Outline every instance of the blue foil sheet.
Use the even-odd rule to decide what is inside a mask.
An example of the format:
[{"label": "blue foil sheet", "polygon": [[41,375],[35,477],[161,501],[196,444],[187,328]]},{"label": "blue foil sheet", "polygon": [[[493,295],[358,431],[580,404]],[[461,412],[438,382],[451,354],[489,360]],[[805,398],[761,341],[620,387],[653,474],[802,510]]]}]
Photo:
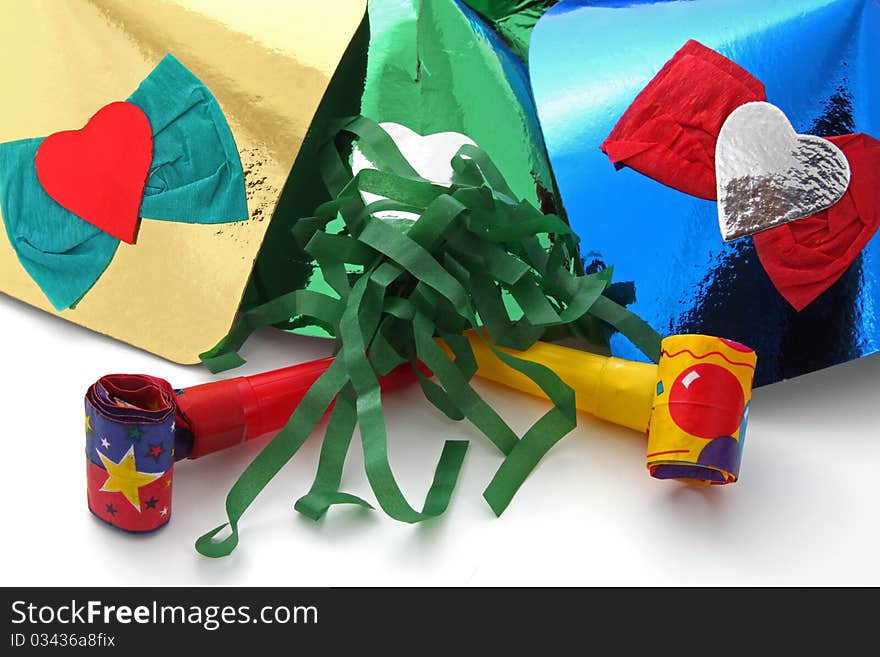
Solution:
[{"label": "blue foil sheet", "polygon": [[[571,223],[581,237],[585,262],[615,266],[615,280],[635,280],[637,301],[630,307],[663,333],[708,333],[733,339],[752,347],[759,353],[756,385],[771,383],[880,351],[880,239],[876,234],[841,279],[799,314],[778,294],[759,262],[750,238],[724,244],[718,229],[716,204],[680,193],[627,168],[617,171],[598,148],[637,94],[688,39],[695,39],[737,62],[765,84],[768,100],[783,109],[798,132],[826,136],[862,131],[880,138],[880,4],[875,0],[704,0],[643,2],[566,0],[549,11],[536,26],[530,47],[530,74],[539,115],[553,170]],[[643,360],[641,353],[619,335],[610,343],[615,356]]]}]

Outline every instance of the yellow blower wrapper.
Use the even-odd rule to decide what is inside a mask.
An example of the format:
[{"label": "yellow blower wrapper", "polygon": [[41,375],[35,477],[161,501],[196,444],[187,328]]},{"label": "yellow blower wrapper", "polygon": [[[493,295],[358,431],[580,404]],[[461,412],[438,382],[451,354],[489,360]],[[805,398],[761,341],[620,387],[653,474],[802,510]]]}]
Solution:
[{"label": "yellow blower wrapper", "polygon": [[647,465],[653,477],[683,479],[705,484],[725,484],[737,481],[757,358],[753,350],[734,341],[703,335],[678,335],[665,338],[657,370],[656,392],[653,403],[648,435]]},{"label": "yellow blower wrapper", "polygon": [[[675,479],[705,485],[733,483],[737,480],[757,357],[753,350],[734,341],[703,335],[675,335],[663,340],[661,356],[657,365],[622,360],[547,343],[538,343],[525,352],[505,351],[548,366],[575,390],[577,408],[601,419],[648,433],[647,466],[652,476],[661,479]],[[542,397],[541,389],[529,379],[503,365],[480,339],[472,335],[471,342],[479,365],[478,376]]]}]

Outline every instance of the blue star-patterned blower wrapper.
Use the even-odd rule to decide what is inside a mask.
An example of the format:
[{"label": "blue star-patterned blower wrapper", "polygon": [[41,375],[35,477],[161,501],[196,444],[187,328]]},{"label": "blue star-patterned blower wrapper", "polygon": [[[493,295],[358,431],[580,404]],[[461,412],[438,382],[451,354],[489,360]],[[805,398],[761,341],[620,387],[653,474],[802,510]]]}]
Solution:
[{"label": "blue star-patterned blower wrapper", "polygon": [[[879,351],[880,329],[874,309],[880,304],[880,242],[875,231],[877,141],[880,131],[880,5],[874,0],[694,0],[690,2],[564,0],[542,16],[532,35],[529,60],[531,81],[548,152],[569,220],[590,250],[583,253],[588,265],[614,264],[616,278],[637,281],[637,299],[632,309],[662,333],[721,334],[753,347],[759,355],[755,381],[759,386]],[[723,121],[741,103],[766,100],[784,113],[796,140],[807,134],[825,138],[844,153],[853,173],[844,199],[822,213],[726,243],[719,227],[712,161],[718,126],[705,125],[705,141],[691,128],[728,96],[736,99],[719,118]],[[638,170],[638,157],[657,145],[640,140],[613,143],[614,130],[643,92],[649,92],[656,112],[640,117],[662,122],[664,115],[694,117],[690,124],[669,120],[667,142],[709,161],[707,180],[690,177],[686,186],[673,167],[652,178]],[[626,341],[615,335],[610,346],[617,357],[643,359]],[[715,73],[689,77],[711,66]],[[807,250],[804,240],[824,244]],[[642,119],[631,129],[647,125]]]},{"label": "blue star-patterned blower wrapper", "polygon": [[110,524],[128,531],[142,532],[154,530],[169,522],[171,510],[173,466],[176,458],[184,458],[185,454],[177,453],[175,449],[176,410],[173,390],[166,381],[153,377],[125,375],[107,375],[89,388],[85,400],[88,507],[95,515]]}]

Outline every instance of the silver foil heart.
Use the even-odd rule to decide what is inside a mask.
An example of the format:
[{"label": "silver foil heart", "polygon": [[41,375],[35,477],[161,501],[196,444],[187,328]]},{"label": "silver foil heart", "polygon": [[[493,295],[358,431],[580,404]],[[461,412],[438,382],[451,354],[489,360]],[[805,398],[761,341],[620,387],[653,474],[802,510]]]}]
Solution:
[{"label": "silver foil heart", "polygon": [[815,136],[797,134],[783,112],[774,105],[764,102],[752,102],[743,105],[732,112],[721,128],[717,142],[715,158],[719,224],[723,240],[729,241],[815,214],[832,206],[842,198],[849,185],[851,173],[848,161],[840,149],[829,141]]}]

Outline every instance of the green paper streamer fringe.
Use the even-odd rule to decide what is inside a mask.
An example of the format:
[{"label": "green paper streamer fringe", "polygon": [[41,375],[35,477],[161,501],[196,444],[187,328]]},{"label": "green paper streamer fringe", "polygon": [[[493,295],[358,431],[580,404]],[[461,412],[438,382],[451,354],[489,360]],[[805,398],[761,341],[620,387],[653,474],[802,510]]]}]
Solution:
[{"label": "green paper streamer fringe", "polygon": [[[295,505],[296,510],[317,521],[335,504],[353,504],[373,508],[366,500],[339,490],[344,464],[356,426],[360,428],[367,478],[379,506],[391,517],[411,524],[440,515],[447,509],[468,447],[467,441],[446,441],[436,467],[433,482],[420,511],[409,505],[390,468],[379,377],[402,363],[411,362],[426,398],[452,420],[468,419],[506,456],[483,496],[499,516],[545,453],[576,426],[575,393],[548,367],[496,350],[495,345],[524,351],[551,330],[555,336],[594,337],[608,328],[622,332],[652,360],[659,358],[660,336],[634,314],[602,294],[610,283],[610,271],[584,275],[578,260],[577,238],[559,216],[543,214],[525,201],[516,201],[501,175],[483,150],[465,145],[453,158],[454,179],[448,187],[420,179],[384,131],[368,119],[358,117],[339,122],[339,132],[354,139],[382,170],[364,170],[355,177],[339,155],[336,136],[324,147],[320,159],[324,181],[335,198],[295,224],[294,234],[339,297],[303,290],[286,294],[244,313],[227,337],[201,358],[213,373],[243,364],[238,351],[255,328],[295,320],[327,327],[336,338],[336,360],[307,393],[284,428],[245,469],[226,497],[227,522],[197,539],[196,550],[208,557],[227,556],[238,545],[240,518],[269,481],[292,458],[333,404],[313,486]],[[488,346],[507,366],[528,376],[544,391],[554,406],[520,438],[470,385],[478,365],[464,332],[481,327],[488,333]],[[374,217],[375,211],[399,209],[420,214],[416,222],[388,222]],[[388,198],[366,206],[361,197],[365,190]],[[416,366],[419,360],[432,370],[435,381],[424,376]],[[435,339],[441,337],[453,353],[452,359]],[[228,527],[230,534],[220,541],[215,536]]]}]

